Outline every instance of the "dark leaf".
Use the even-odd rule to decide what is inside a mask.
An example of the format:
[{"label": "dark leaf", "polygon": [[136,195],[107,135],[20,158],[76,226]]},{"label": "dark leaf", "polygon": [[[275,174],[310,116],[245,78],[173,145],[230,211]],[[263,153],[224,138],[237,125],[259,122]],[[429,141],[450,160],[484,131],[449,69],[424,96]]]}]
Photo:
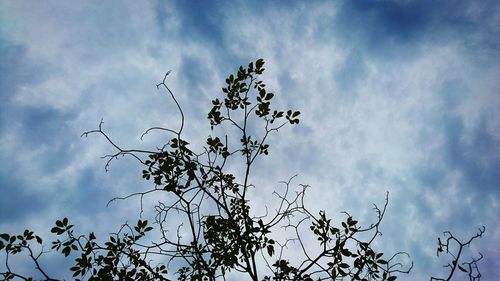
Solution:
[{"label": "dark leaf", "polygon": [[1,238],[6,241],[8,241],[10,237],[10,235],[6,233],[2,233],[1,235],[0,233],[0,238]]}]

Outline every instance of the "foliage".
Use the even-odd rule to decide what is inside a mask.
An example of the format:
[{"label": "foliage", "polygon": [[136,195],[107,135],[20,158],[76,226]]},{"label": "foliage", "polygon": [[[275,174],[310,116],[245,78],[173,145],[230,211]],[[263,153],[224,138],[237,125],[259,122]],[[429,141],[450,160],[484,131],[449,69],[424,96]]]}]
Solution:
[{"label": "foliage", "polygon": [[[152,131],[161,131],[171,135],[170,142],[153,151],[120,148],[103,130],[101,120],[98,129],[86,132],[82,135],[101,134],[117,151],[107,157],[106,167],[119,156],[132,156],[143,166],[142,177],[153,184],[149,190],[114,199],[127,199],[134,196],[142,197],[154,193],[168,194],[168,199],[153,206],[155,216],[153,224],[141,219],[134,225],[126,223],[115,233],[111,233],[103,242],[99,242],[93,232],[86,235],[75,234],[74,226],[66,218],[57,221],[51,231],[59,238],[52,242],[52,250],[74,258],[74,265],[70,270],[76,280],[215,280],[244,275],[249,280],[396,280],[398,276],[409,272],[414,264],[402,265],[400,258],[409,257],[405,251],[387,255],[374,249],[373,242],[381,234],[379,229],[388,203],[388,193],[382,208],[375,206],[376,222],[364,227],[348,213],[340,224],[334,224],[325,211],[311,212],[304,204],[306,185],[299,185],[296,191],[291,190],[291,179],[283,183],[284,190],[273,192],[278,203],[271,212],[259,217],[249,201],[250,188],[259,189],[252,185],[250,177],[252,167],[258,158],[269,156],[270,147],[269,136],[285,126],[299,124],[300,111],[276,109],[271,103],[276,95],[268,91],[260,77],[264,70],[264,62],[261,58],[245,67],[240,66],[236,74],[227,76],[222,99],[214,98],[208,117],[213,135],[208,136],[203,151],[195,152],[190,149],[188,141],[183,138],[184,114],[173,93],[165,83],[168,73],[157,87],[165,88],[180,111],[181,123],[179,130],[159,127],[151,127],[142,136]],[[4,280],[15,279],[32,280],[31,278],[15,271],[9,263],[9,256],[26,252],[43,280],[55,280],[40,266],[39,259],[46,251],[34,252],[34,243],[42,245],[42,239],[27,229],[22,235],[0,234],[0,247],[6,258],[4,271],[0,273]],[[474,260],[466,269],[458,264],[459,252],[450,266],[452,276],[456,267],[470,273],[478,260]],[[235,128],[237,133],[233,135],[218,135],[216,127],[225,125]],[[439,243],[439,249],[447,252],[450,241],[458,242],[460,246],[469,245],[473,238],[463,245],[450,234],[446,244]],[[301,257],[297,259],[286,258],[286,250],[295,244]],[[241,175],[230,174],[227,167],[230,161],[239,164]],[[315,238],[318,247],[310,249],[307,239]],[[145,235],[158,238],[152,242],[145,241]],[[290,237],[278,235],[283,228]]]}]

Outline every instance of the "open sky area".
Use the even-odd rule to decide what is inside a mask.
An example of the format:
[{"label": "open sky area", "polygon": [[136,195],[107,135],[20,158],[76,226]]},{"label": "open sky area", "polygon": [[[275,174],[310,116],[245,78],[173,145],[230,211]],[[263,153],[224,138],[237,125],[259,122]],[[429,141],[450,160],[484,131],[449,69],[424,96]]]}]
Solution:
[{"label": "open sky area", "polygon": [[[280,106],[302,111],[299,126],[287,127],[272,136],[270,155],[256,164],[252,180],[259,191],[252,195],[257,202],[265,201],[280,182],[298,174],[293,183],[309,184],[307,201],[313,210],[324,210],[334,218],[342,219],[341,211],[348,211],[366,226],[374,220],[373,203],[382,204],[387,190],[390,194],[388,209],[376,247],[386,252],[405,251],[411,254],[414,265],[412,273],[401,280],[424,280],[443,271],[444,260],[436,257],[437,236],[448,230],[464,239],[473,235],[480,226],[486,226],[486,233],[466,252],[475,256],[481,251],[485,259],[479,264],[484,280],[497,280],[500,270],[500,1],[182,1],[0,1],[0,233],[21,231],[28,227],[50,240],[50,230],[55,220],[66,216],[84,233],[94,230],[98,233],[114,232],[122,222],[138,220],[139,200],[117,201],[105,207],[110,199],[150,187],[152,183],[142,180],[142,168],[131,158],[119,158],[106,173],[102,156],[114,152],[113,147],[100,136],[79,137],[84,131],[97,128],[102,117],[105,131],[122,147],[155,149],[167,140],[162,133],[148,134],[141,142],[140,135],[150,126],[179,127],[179,115],[174,103],[156,85],[170,69],[167,83],[175,93],[186,117],[185,138],[195,147],[202,145],[211,131],[206,115],[214,98],[220,97],[225,78],[239,67],[259,58],[266,60],[265,82]],[[71,265],[61,257],[49,255],[42,262],[54,272],[61,271],[60,265]]]}]

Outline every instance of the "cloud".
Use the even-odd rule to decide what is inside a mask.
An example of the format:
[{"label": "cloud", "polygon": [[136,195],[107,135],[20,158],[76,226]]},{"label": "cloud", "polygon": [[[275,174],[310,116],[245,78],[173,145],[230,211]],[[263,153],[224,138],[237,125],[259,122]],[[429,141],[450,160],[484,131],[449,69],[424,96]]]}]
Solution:
[{"label": "cloud", "polygon": [[[293,108],[302,112],[301,125],[282,130],[271,138],[270,157],[259,162],[253,179],[257,186],[271,186],[298,173],[296,181],[311,185],[307,199],[310,204],[339,218],[338,212],[346,210],[359,217],[361,222],[371,223],[371,202],[382,202],[386,190],[390,190],[390,203],[380,244],[384,249],[405,250],[413,254],[416,264],[414,278],[421,279],[432,269],[440,273],[440,264],[433,262],[436,236],[448,229],[467,235],[483,224],[487,224],[487,235],[477,246],[482,249],[493,249],[500,239],[497,223],[500,156],[497,148],[500,141],[498,41],[499,19],[492,2],[459,1],[453,4],[410,1],[315,3],[240,3],[231,5],[185,2],[169,6],[159,1],[144,3],[65,3],[7,2],[1,4],[0,12],[5,24],[1,29],[0,121],[1,161],[9,164],[9,170],[1,171],[2,206],[0,217],[0,226],[16,228],[14,221],[30,223],[41,217],[51,218],[37,221],[37,229],[47,228],[59,214],[68,214],[87,231],[99,217],[96,229],[108,233],[106,222],[124,220],[135,215],[139,207],[137,201],[119,202],[106,209],[107,200],[147,186],[140,178],[140,167],[125,159],[116,161],[108,174],[103,173],[104,161],[98,158],[113,151],[111,146],[96,135],[80,139],[82,131],[96,128],[102,116],[105,130],[123,147],[153,148],[170,137],[160,133],[148,134],[142,143],[138,137],[149,126],[179,127],[179,112],[166,93],[155,87],[166,71],[173,70],[167,81],[183,108],[186,119],[185,135],[195,148],[205,141],[198,137],[210,134],[206,115],[210,100],[219,94],[225,77],[239,66],[261,57],[266,59],[265,79],[269,91],[276,93],[276,105],[284,109]],[[484,276],[495,276],[496,251],[487,250]],[[32,208],[14,209],[14,202],[29,202]]]}]

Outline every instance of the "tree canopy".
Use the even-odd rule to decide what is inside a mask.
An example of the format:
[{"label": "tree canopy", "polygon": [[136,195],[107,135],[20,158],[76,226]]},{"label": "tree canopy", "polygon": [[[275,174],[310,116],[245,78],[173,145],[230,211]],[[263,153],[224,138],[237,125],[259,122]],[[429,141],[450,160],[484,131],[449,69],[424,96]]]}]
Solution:
[{"label": "tree canopy", "polygon": [[[74,280],[231,280],[236,277],[245,280],[395,280],[402,275],[410,273],[413,265],[409,254],[404,251],[386,254],[376,248],[374,241],[381,236],[381,226],[389,201],[388,192],[381,206],[373,205],[376,221],[362,224],[347,212],[343,212],[344,220],[336,222],[329,217],[326,210],[314,210],[307,206],[304,199],[308,185],[293,184],[294,177],[282,182],[280,187],[270,191],[252,183],[252,169],[257,159],[267,157],[272,147],[271,137],[287,126],[299,126],[301,113],[297,110],[276,108],[273,102],[276,95],[269,91],[261,77],[264,71],[264,59],[258,59],[228,76],[222,89],[223,97],[213,99],[207,116],[212,130],[201,151],[193,151],[184,137],[185,117],[181,106],[166,82],[169,72],[156,87],[166,90],[179,110],[181,123],[178,129],[153,127],[144,132],[143,136],[153,131],[165,132],[171,140],[154,150],[126,149],[117,144],[104,130],[102,120],[97,129],[85,132],[83,136],[100,135],[106,139],[115,151],[107,156],[106,169],[117,157],[130,156],[142,167],[142,178],[151,183],[149,189],[114,199],[141,200],[141,208],[150,208],[155,216],[151,218],[141,218],[134,224],[126,223],[107,237],[98,239],[94,233],[79,234],[76,227],[66,218],[58,219],[51,231],[57,237],[49,245],[52,250],[75,260],[70,270]],[[1,280],[60,280],[44,269],[41,262],[46,253],[42,245],[46,245],[40,236],[28,229],[19,234],[1,233],[0,248],[4,261],[0,268]],[[483,227],[468,240],[462,241],[447,231],[438,241],[437,255],[448,254],[450,259],[443,277],[431,277],[430,280],[450,280],[459,273],[471,280],[480,280],[481,275],[477,263],[482,259],[481,255],[464,260],[463,249],[486,232]],[[266,207],[265,212],[254,209],[248,195],[254,190],[274,196],[276,205]],[[36,277],[17,271],[16,266],[9,261],[10,256],[25,254],[36,270]],[[156,193],[166,194],[165,199],[152,206],[142,204],[143,198]],[[228,134],[229,130],[217,130],[223,126],[233,128],[236,133]],[[238,173],[230,172],[229,166],[237,167]]]}]

